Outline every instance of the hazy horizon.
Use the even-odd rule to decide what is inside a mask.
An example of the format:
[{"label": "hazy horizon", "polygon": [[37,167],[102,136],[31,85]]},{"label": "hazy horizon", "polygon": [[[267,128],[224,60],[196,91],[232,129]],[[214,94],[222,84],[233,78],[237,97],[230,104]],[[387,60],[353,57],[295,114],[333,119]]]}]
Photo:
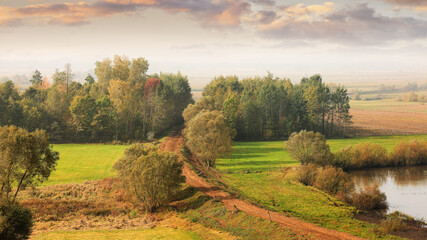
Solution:
[{"label": "hazy horizon", "polygon": [[95,62],[116,55],[125,55],[130,58],[145,57],[151,65],[148,74],[162,72],[180,72],[188,77],[193,88],[201,88],[217,75],[236,75],[241,78],[266,75],[268,71],[279,77],[287,77],[296,83],[303,77],[321,73],[326,82],[348,83],[355,82],[392,82],[423,81],[427,79],[427,1],[417,0],[329,1],[232,0],[181,0],[97,0],[93,1],[9,0],[0,0],[0,77],[21,74],[30,75],[36,68],[49,78],[56,69],[62,70],[66,63],[70,63],[78,79],[94,70]]}]

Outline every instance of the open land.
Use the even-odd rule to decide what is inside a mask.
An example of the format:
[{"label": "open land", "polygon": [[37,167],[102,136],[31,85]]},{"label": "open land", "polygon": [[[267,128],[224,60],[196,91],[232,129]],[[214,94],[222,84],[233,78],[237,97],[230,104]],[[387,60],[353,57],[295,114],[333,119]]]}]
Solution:
[{"label": "open land", "polygon": [[[146,214],[128,197],[118,181],[111,170],[113,164],[123,153],[125,146],[63,144],[54,146],[60,153],[62,158],[58,163],[57,171],[61,171],[68,177],[60,180],[54,178],[36,190],[27,190],[20,195],[21,203],[33,210],[36,222],[32,239],[171,239],[178,237],[185,239],[231,239],[235,238],[256,239],[325,239],[342,234],[328,229],[350,233],[359,237],[371,239],[377,236],[372,232],[376,225],[354,219],[354,209],[313,188],[303,186],[293,180],[293,169],[298,163],[290,158],[284,149],[282,140],[275,142],[238,142],[234,144],[232,157],[218,160],[217,167],[221,174],[227,193],[215,187],[216,179],[209,183],[195,174],[187,164],[185,172],[187,176],[187,182],[185,194],[171,205],[172,211],[166,209],[154,214]],[[415,139],[427,139],[427,134],[414,136],[391,136],[333,140],[328,141],[334,151],[351,144],[367,142],[376,142],[391,150],[395,143]],[[167,141],[163,144],[167,150],[180,151],[182,145]],[[99,180],[87,182],[82,176],[91,176],[90,172],[94,172]],[[104,146],[115,151],[98,158]],[[95,168],[91,169],[79,167],[84,163]],[[76,154],[86,152],[95,152],[99,153],[92,155]],[[386,236],[385,239],[398,239],[393,236]],[[309,232],[304,226],[312,228]],[[56,184],[60,181],[67,184]],[[309,223],[298,222],[302,220]]]},{"label": "open land", "polygon": [[385,100],[363,101],[351,101],[350,103],[351,107],[350,114],[354,117],[352,118],[355,135],[369,136],[370,135],[390,135],[413,134],[427,134],[427,103],[409,102],[398,102],[394,100],[386,99]]}]

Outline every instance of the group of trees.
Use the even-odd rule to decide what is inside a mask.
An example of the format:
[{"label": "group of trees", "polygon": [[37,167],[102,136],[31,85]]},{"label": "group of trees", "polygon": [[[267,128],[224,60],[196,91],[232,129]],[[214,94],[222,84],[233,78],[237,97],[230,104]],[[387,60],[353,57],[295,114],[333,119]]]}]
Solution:
[{"label": "group of trees", "polygon": [[288,138],[294,132],[304,129],[317,131],[327,136],[344,135],[344,128],[351,123],[351,117],[349,113],[349,98],[347,94],[347,90],[340,86],[334,86],[330,87],[323,82],[320,75],[315,75],[309,78],[303,78],[299,84],[295,85],[287,79],[275,78],[270,74],[263,78],[251,78],[240,81],[234,76],[216,78],[205,87],[202,98],[195,103],[188,106],[183,113],[186,128],[184,132],[188,148],[208,167],[214,167],[217,158],[231,151],[233,137],[240,140],[267,140]]},{"label": "group of trees", "polygon": [[233,76],[216,78],[204,89],[202,98],[195,105],[204,109],[221,111],[229,125],[236,133],[236,139],[253,140],[268,140],[286,138],[293,132],[305,129],[320,132],[327,136],[343,135],[345,128],[352,121],[349,112],[349,99],[346,89],[341,86],[334,86],[330,87],[323,82],[321,75],[315,75],[309,78],[303,78],[299,84],[292,84],[289,79],[279,79],[270,74],[263,78],[250,78],[239,81],[237,77]]},{"label": "group of trees", "polygon": [[12,82],[8,81],[0,85],[0,125],[13,125],[25,128],[30,131],[37,129],[44,129],[48,133],[52,140],[57,142],[64,141],[103,142],[117,140],[123,141],[136,140],[142,140],[155,137],[171,127],[182,124],[183,120],[181,115],[186,106],[193,101],[188,79],[180,74],[162,74],[147,75],[149,65],[145,59],[139,58],[130,60],[126,57],[116,55],[113,60],[105,59],[96,63],[95,72],[98,82],[89,73],[84,84],[74,81],[71,66],[67,64],[64,71],[56,71],[52,78],[54,83],[50,85],[42,76],[40,72],[36,70],[31,80],[32,86],[20,93]]}]

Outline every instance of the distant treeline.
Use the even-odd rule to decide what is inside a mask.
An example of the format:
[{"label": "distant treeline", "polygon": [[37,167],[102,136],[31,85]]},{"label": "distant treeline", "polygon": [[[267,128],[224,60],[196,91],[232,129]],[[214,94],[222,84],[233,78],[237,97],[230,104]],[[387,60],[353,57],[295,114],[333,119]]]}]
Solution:
[{"label": "distant treeline", "polygon": [[37,69],[30,80],[32,85],[23,92],[19,91],[11,80],[0,85],[0,125],[15,125],[31,131],[38,129],[45,129],[53,142],[101,142],[139,140],[154,138],[168,129],[183,124],[182,112],[188,104],[193,102],[190,88],[187,78],[179,74],[164,74],[146,75],[149,65],[145,59],[139,58],[130,60],[126,57],[115,56],[113,60],[107,59],[96,63],[95,73],[98,81],[88,74],[84,84],[73,81],[73,76],[70,65],[67,64],[64,71],[56,71],[52,77],[53,81],[52,87]]},{"label": "distant treeline", "polygon": [[270,140],[287,138],[293,132],[303,129],[311,130],[320,132],[327,136],[341,136],[345,134],[345,129],[351,122],[349,99],[346,89],[339,85],[332,88],[323,83],[321,75],[315,75],[309,78],[303,78],[300,83],[295,85],[288,79],[279,79],[270,74],[263,78],[249,78],[239,81],[236,76],[218,77],[205,87],[202,98],[196,102],[192,108],[202,110],[217,110],[222,111],[231,128],[235,130],[236,135],[235,139],[242,140]]}]

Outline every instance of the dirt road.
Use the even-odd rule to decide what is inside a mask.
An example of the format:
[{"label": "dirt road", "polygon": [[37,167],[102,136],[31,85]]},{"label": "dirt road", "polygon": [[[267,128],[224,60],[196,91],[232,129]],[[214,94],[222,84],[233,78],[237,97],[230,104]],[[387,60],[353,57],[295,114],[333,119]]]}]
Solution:
[{"label": "dirt road", "polygon": [[[236,208],[240,211],[244,212],[249,215],[262,218],[266,220],[270,220],[292,230],[306,234],[310,234],[314,236],[318,239],[332,240],[337,239],[362,239],[346,233],[339,232],[334,230],[326,229],[313,224],[304,222],[295,218],[289,217],[277,212],[272,212],[247,202],[234,197],[209,183],[199,176],[194,172],[187,163],[184,166],[183,173],[186,177],[186,180],[188,184],[198,189],[210,197],[218,199],[224,204],[224,206],[231,210],[236,210]],[[180,135],[175,137],[168,137],[161,145],[161,149],[174,152],[180,154],[183,141],[183,139]]]}]

